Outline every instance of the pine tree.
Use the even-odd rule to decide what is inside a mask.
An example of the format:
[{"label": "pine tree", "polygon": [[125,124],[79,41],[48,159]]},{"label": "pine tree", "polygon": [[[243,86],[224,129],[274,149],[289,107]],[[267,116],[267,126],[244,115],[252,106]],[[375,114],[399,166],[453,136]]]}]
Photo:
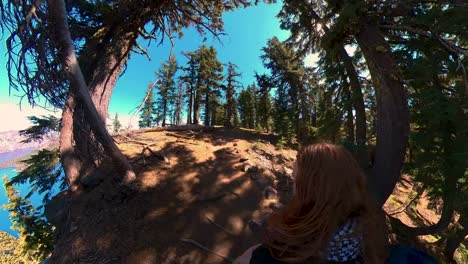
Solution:
[{"label": "pine tree", "polygon": [[222,63],[218,61],[217,56],[217,52],[214,47],[207,48],[204,44],[199,50],[200,56],[199,68],[198,73],[198,88],[197,95],[201,101],[202,94],[205,97],[203,102],[205,107],[204,114],[204,124],[208,126],[214,125],[212,123],[213,115],[216,111],[217,103],[219,101],[218,97],[220,96],[221,81],[223,80],[223,74],[222,76],[223,68]]},{"label": "pine tree", "polygon": [[256,122],[258,128],[267,132],[272,131],[273,124],[272,117],[273,110],[272,103],[272,99],[269,91],[273,88],[271,84],[267,75],[261,75],[255,74],[256,79],[259,87],[258,91],[256,93],[256,115],[257,119]]},{"label": "pine tree", "polygon": [[118,114],[116,113],[114,118],[113,121],[113,132],[115,133],[119,132],[122,126],[118,118]]},{"label": "pine tree", "polygon": [[[181,68],[184,72],[180,78],[180,82],[184,83],[186,88],[187,106],[187,124],[197,123],[199,122],[192,121],[195,120],[195,100],[197,97],[197,86],[199,62],[198,55],[200,54],[196,51],[192,52],[183,52],[183,54],[187,59],[187,66]],[[198,107],[199,103],[198,101],[197,105]],[[192,119],[192,113],[194,118]]]},{"label": "pine tree", "polygon": [[247,128],[252,129],[256,129],[256,119],[257,121],[256,114],[256,93],[255,95],[256,90],[255,85],[249,85],[246,89],[242,90],[239,94],[238,100],[239,104],[239,113],[241,122],[241,126]]},{"label": "pine tree", "polygon": [[152,127],[155,123],[155,118],[156,110],[154,105],[153,86],[152,84],[149,84],[146,98],[142,108],[141,111],[139,123],[139,127],[141,128]]},{"label": "pine tree", "polygon": [[53,227],[45,218],[31,203],[27,198],[21,197],[19,193],[8,180],[5,176],[4,178],[6,194],[8,198],[8,204],[3,207],[5,209],[9,211],[11,219],[13,223],[12,229],[19,231],[19,234],[21,250],[22,255],[30,257],[32,261],[30,262],[40,261],[44,259],[52,252],[54,245]]},{"label": "pine tree", "polygon": [[224,125],[225,127],[230,128],[236,127],[237,112],[236,110],[237,106],[236,97],[236,88],[240,86],[240,82],[236,79],[242,75],[236,70],[237,66],[230,62],[228,64],[226,80],[227,83],[225,88],[226,100],[226,122]]},{"label": "pine tree", "polygon": [[305,75],[306,69],[300,57],[300,54],[296,53],[292,48],[279,41],[277,37],[268,40],[266,47],[262,49],[263,53],[261,56],[264,66],[269,69],[271,74],[268,78],[268,82],[276,89],[275,116],[277,122],[275,122],[276,132],[280,133],[287,140],[291,142],[296,138],[300,141],[304,141],[307,136],[303,129],[309,125],[305,123],[303,118],[309,115],[308,111],[307,102],[302,100],[300,96],[305,95]]},{"label": "pine tree", "polygon": [[156,86],[158,92],[157,101],[157,108],[161,111],[162,125],[164,127],[169,116],[170,107],[174,102],[177,98],[177,89],[175,79],[175,75],[178,69],[177,62],[175,56],[171,55],[167,62],[163,62],[160,69],[156,74],[159,79],[159,85]]}]

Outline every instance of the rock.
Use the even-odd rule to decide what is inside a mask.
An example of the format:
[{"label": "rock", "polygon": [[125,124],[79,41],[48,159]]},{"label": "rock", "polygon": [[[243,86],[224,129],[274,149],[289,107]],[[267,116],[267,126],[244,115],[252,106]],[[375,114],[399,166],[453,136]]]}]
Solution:
[{"label": "rock", "polygon": [[270,208],[273,210],[280,210],[284,208],[284,205],[283,204],[278,202],[279,203],[272,203],[269,205],[269,209]]},{"label": "rock", "polygon": [[168,158],[162,153],[158,152],[157,152],[153,154],[155,155],[155,157],[162,161],[164,161],[165,164],[170,164],[170,162]]},{"label": "rock", "polygon": [[263,229],[263,224],[258,221],[254,220],[250,220],[248,223],[249,229],[254,233],[258,233],[262,231]]},{"label": "rock", "polygon": [[243,157],[245,158],[242,158],[238,161],[242,162],[245,162],[249,160],[249,158]]},{"label": "rock", "polygon": [[250,167],[251,166],[247,164],[243,164],[245,165],[241,166],[241,171],[243,172],[247,172]]},{"label": "rock", "polygon": [[233,144],[234,148],[235,147],[239,145],[236,143]]},{"label": "rock", "polygon": [[254,183],[258,189],[263,190],[269,185],[269,181],[268,180],[265,176],[258,174],[251,174],[250,178]]},{"label": "rock", "polygon": [[239,150],[236,150],[236,153],[239,154],[240,153]]},{"label": "rock", "polygon": [[259,170],[257,166],[250,166],[249,168],[248,166],[247,172],[251,173],[255,173],[259,171],[257,170]]},{"label": "rock", "polygon": [[293,171],[292,169],[285,167],[284,168],[284,174],[289,177],[292,177]]},{"label": "rock", "polygon": [[272,187],[271,186],[267,186],[264,190],[263,192],[263,196],[267,199],[278,199],[278,194],[276,190]]}]

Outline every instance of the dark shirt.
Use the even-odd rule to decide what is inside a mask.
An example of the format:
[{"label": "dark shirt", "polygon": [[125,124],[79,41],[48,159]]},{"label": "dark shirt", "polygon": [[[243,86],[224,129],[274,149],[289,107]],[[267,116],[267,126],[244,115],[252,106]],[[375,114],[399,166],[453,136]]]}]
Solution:
[{"label": "dark shirt", "polygon": [[[271,255],[269,249],[263,245],[261,245],[252,252],[252,255],[249,264],[290,264],[292,263],[288,263],[274,259]],[[357,258],[343,262],[335,262],[329,261],[324,263],[330,264],[359,264],[363,263],[362,259],[361,257],[357,257]],[[306,263],[293,263],[296,264],[315,264],[312,262],[308,262]],[[319,264],[318,261],[317,264]]]}]

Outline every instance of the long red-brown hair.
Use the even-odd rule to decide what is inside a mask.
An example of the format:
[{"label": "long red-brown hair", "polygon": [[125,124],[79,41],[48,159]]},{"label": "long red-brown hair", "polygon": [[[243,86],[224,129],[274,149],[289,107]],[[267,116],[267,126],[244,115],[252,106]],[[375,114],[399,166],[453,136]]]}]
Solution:
[{"label": "long red-brown hair", "polygon": [[351,218],[357,220],[357,231],[363,238],[361,244],[362,256],[366,263],[383,263],[385,258],[384,253],[385,233],[379,225],[376,215],[377,209],[373,206],[368,193],[365,175],[351,154],[344,147],[332,144],[318,143],[306,147],[299,151],[294,171],[295,183],[295,191],[289,205],[281,212],[274,213],[268,221],[265,236],[265,243],[274,258],[288,262],[325,261],[329,242],[336,231]]}]

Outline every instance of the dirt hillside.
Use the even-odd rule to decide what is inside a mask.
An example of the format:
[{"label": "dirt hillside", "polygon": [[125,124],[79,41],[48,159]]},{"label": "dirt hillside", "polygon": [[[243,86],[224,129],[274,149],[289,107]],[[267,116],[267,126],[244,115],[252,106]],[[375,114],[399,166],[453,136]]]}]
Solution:
[{"label": "dirt hillside", "polygon": [[[84,177],[83,184],[87,187],[72,195],[62,194],[67,199],[55,200],[65,208],[70,207],[71,211],[57,213],[56,219],[77,219],[73,222],[67,221],[58,228],[59,242],[49,263],[165,263],[216,264],[229,262],[250,246],[261,241],[261,226],[266,215],[279,208],[287,201],[292,192],[291,170],[296,153],[293,149],[276,148],[278,137],[247,130],[227,130],[218,128],[208,131],[161,131],[115,136],[116,140],[124,153],[132,162],[138,176],[138,190],[126,188],[111,180],[112,170],[97,173],[103,177]],[[412,194],[412,184],[402,182],[384,208],[409,224],[417,223],[406,212],[396,213],[409,201]],[[423,217],[425,223],[436,222],[438,216],[427,209],[418,205],[417,210]]]}]

